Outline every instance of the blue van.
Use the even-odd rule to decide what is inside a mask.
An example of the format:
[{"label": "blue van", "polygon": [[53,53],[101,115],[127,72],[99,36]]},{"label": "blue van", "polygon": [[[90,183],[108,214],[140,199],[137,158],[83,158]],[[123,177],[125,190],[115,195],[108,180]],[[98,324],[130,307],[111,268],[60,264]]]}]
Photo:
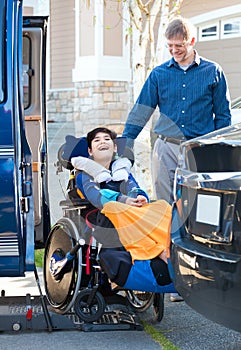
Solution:
[{"label": "blue van", "polygon": [[50,228],[50,221],[47,182],[47,148],[45,82],[45,58],[47,26],[48,17],[22,17],[22,1],[16,0],[1,0],[0,5],[1,26],[0,31],[0,114],[0,277],[9,276],[24,276],[25,271],[34,271],[34,248],[43,247]]}]

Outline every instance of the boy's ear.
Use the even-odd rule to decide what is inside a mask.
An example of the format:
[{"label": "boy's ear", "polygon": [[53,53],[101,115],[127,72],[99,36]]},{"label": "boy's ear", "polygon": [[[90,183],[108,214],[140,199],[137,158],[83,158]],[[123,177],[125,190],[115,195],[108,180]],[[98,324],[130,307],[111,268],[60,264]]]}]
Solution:
[{"label": "boy's ear", "polygon": [[89,148],[88,147],[88,152],[91,157],[92,155],[93,154],[91,149]]}]

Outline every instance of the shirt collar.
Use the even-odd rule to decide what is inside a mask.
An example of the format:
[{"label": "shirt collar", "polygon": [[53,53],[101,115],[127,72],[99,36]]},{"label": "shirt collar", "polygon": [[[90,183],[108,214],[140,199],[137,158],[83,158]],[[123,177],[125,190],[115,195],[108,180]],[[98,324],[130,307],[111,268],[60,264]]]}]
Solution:
[{"label": "shirt collar", "polygon": [[[201,62],[200,57],[197,51],[195,50],[194,49],[195,55],[195,57],[193,63],[191,65],[197,64],[195,65],[200,65]],[[173,56],[169,61],[167,66],[169,67],[174,66],[178,66],[178,65],[174,59]]]}]

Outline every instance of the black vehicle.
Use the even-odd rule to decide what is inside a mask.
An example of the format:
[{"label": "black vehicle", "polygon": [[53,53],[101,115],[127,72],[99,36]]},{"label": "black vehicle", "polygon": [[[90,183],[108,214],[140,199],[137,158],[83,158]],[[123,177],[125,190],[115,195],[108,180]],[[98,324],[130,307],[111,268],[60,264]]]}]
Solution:
[{"label": "black vehicle", "polygon": [[174,272],[175,286],[186,302],[195,310],[212,320],[234,330],[241,331],[241,204],[241,125],[240,123],[186,142],[181,145],[179,159],[180,163],[175,176],[175,191],[176,197],[172,232],[171,259]]}]

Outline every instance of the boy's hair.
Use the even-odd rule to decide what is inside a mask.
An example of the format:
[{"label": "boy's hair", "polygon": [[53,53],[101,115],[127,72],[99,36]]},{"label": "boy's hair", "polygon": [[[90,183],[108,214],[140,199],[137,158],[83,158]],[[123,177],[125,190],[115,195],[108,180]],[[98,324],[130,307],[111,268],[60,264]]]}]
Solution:
[{"label": "boy's hair", "polygon": [[104,127],[98,127],[88,132],[87,136],[87,140],[88,148],[92,149],[91,148],[91,144],[93,139],[95,138],[96,134],[100,132],[108,134],[114,142],[117,136],[116,132]]},{"label": "boy's hair", "polygon": [[180,36],[182,36],[185,41],[189,41],[190,40],[194,37],[196,37],[196,30],[193,24],[191,23],[186,19],[180,16],[175,18],[169,23],[164,36],[168,39],[171,39]]}]

